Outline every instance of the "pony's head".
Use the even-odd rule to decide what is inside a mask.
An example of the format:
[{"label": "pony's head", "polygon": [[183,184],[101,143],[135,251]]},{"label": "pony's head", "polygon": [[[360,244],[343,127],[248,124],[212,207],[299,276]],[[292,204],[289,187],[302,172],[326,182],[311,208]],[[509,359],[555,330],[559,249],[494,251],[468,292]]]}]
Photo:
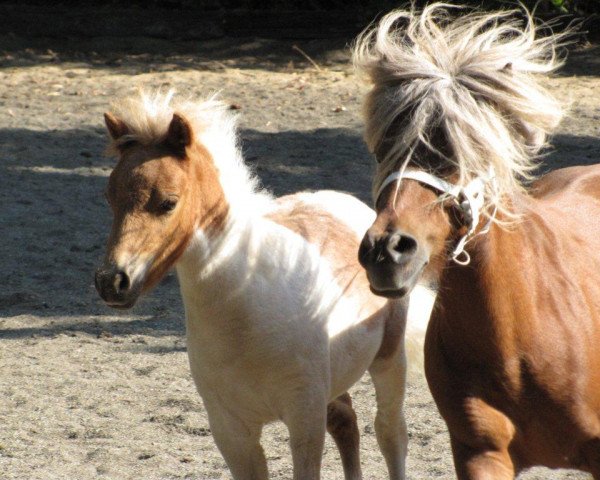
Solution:
[{"label": "pony's head", "polygon": [[449,257],[462,264],[470,259],[464,245],[495,222],[516,221],[519,215],[513,208],[515,195],[524,190],[523,183],[531,179],[537,153],[545,144],[547,135],[559,122],[563,109],[531,74],[552,71],[559,65],[555,51],[558,36],[540,37],[531,17],[524,12],[473,13],[451,16],[448,5],[433,4],[420,11],[393,11],[359,37],[354,50],[354,61],[358,70],[366,73],[373,85],[365,104],[366,129],[365,140],[378,161],[373,189],[378,217],[362,241],[359,257],[366,270],[374,292],[386,296],[400,296],[408,293],[423,274],[435,283]]},{"label": "pony's head", "polygon": [[[128,308],[134,305],[140,294],[154,286],[183,254],[196,230],[200,228],[205,235],[217,235],[223,227],[229,208],[213,157],[213,152],[203,141],[212,128],[226,127],[233,136],[233,124],[225,115],[223,105],[215,101],[171,106],[171,94],[150,96],[143,94],[115,105],[112,113],[105,113],[105,121],[111,141],[110,150],[117,155],[118,161],[109,178],[106,196],[113,214],[113,224],[108,240],[104,263],[96,272],[95,281],[98,292],[108,305],[118,308]],[[215,118],[224,120],[220,125],[213,125]],[[230,144],[236,140],[227,139]]]}]

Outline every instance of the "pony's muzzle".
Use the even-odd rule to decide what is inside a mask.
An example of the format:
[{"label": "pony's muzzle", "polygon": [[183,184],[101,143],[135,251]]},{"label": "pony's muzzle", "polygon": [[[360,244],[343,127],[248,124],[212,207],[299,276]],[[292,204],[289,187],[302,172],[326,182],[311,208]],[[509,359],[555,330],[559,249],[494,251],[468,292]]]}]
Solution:
[{"label": "pony's muzzle", "polygon": [[102,267],[97,270],[95,274],[95,287],[101,297],[109,306],[117,308],[130,308],[135,302],[135,298],[132,299],[132,285],[129,275],[124,271],[119,269],[115,266]]},{"label": "pony's muzzle", "polygon": [[369,231],[365,235],[359,249],[359,261],[364,268],[375,263],[392,263],[397,265],[401,265],[410,262],[416,253],[418,246],[416,239],[409,235],[398,231],[387,233],[378,237]]},{"label": "pony's muzzle", "polygon": [[359,262],[365,268],[373,293],[388,297],[401,297],[408,293],[414,285],[412,281],[412,274],[418,250],[418,242],[414,237],[398,230],[377,235],[369,230],[365,235],[359,248]]}]

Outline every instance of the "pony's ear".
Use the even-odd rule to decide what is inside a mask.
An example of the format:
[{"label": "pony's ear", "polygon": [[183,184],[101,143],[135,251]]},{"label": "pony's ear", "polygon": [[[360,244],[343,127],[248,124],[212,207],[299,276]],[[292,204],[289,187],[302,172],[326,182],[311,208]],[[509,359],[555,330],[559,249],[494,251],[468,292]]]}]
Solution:
[{"label": "pony's ear", "polygon": [[192,144],[193,138],[193,134],[192,129],[188,121],[184,117],[177,113],[174,113],[167,132],[166,142],[172,147],[173,147],[178,155],[184,155],[186,147],[188,147]]},{"label": "pony's ear", "polygon": [[121,120],[109,112],[105,112],[104,117],[105,123],[110,136],[114,141],[129,133],[129,130],[126,124]]}]

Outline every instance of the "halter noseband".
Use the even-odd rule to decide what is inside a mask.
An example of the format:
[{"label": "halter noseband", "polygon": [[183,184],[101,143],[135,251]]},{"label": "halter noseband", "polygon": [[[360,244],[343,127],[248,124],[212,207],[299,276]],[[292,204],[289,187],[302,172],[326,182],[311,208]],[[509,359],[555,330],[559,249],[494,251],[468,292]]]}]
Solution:
[{"label": "halter noseband", "polygon": [[470,263],[470,255],[465,250],[466,243],[477,235],[487,233],[496,214],[497,209],[495,207],[486,224],[481,231],[475,234],[476,229],[480,222],[481,212],[484,205],[485,187],[489,181],[495,189],[496,184],[493,167],[492,166],[485,177],[477,177],[463,187],[450,183],[424,171],[420,170],[408,169],[390,174],[382,183],[377,192],[375,198],[375,203],[385,188],[393,182],[399,182],[403,179],[412,179],[429,186],[441,193],[438,197],[446,196],[451,197],[466,220],[467,232],[459,240],[451,255],[451,260],[460,265],[466,265]]}]

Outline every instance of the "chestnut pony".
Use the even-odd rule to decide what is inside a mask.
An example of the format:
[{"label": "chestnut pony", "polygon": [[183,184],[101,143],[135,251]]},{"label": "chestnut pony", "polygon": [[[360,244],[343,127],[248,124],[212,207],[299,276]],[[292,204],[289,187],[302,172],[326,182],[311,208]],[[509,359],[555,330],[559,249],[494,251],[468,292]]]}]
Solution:
[{"label": "chestnut pony", "polygon": [[[295,480],[319,479],[325,430],[331,433],[340,451],[346,480],[361,479],[356,418],[347,390],[368,370],[372,377],[377,396],[376,435],[392,479],[404,479],[407,434],[403,412],[406,365],[404,340],[408,299],[383,300],[370,292],[366,276],[356,257],[361,236],[375,218],[374,212],[353,197],[330,191],[301,193],[276,199],[257,188],[257,182],[244,164],[237,143],[235,119],[225,105],[213,99],[203,102],[171,102],[171,95],[143,95],[115,104],[113,112],[105,115],[112,150],[119,158],[108,182],[107,197],[114,215],[105,261],[96,274],[96,288],[110,307],[129,308],[165,275],[172,266],[176,267],[186,314],[187,346],[192,375],[205,406],[213,436],[235,479],[262,480],[268,477],[266,460],[259,442],[263,424],[281,419],[289,429]],[[411,310],[407,339],[416,357],[433,301],[424,289]]]},{"label": "chestnut pony", "polygon": [[535,465],[583,470],[600,480],[600,170],[599,166],[559,169],[530,184],[535,158],[549,133],[560,121],[561,108],[533,74],[550,72],[560,64],[554,51],[565,36],[540,36],[530,16],[511,12],[496,13],[460,12],[456,17],[448,5],[434,4],[419,11],[393,11],[359,37],[355,49],[355,65],[369,76],[374,86],[366,98],[366,141],[379,162],[374,182],[377,218],[362,240],[359,255],[373,291],[386,298],[401,298],[423,279],[436,283],[438,294],[425,339],[425,371],[434,399],[448,426],[456,469],[459,479],[496,480],[511,479],[522,470]]}]

